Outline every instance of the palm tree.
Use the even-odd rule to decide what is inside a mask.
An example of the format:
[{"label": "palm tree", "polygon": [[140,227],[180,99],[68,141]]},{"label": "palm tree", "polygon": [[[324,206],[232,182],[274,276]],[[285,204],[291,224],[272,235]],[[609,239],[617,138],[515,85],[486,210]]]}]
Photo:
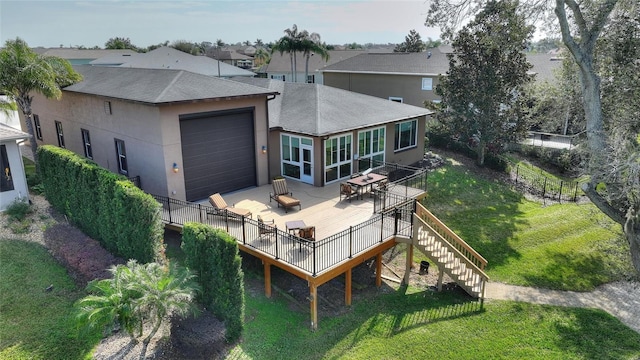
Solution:
[{"label": "palm tree", "polygon": [[20,38],[15,39],[6,41],[4,49],[0,50],[0,92],[8,96],[17,103],[25,118],[25,122],[28,132],[31,137],[30,142],[37,170],[38,170],[37,153],[37,143],[32,122],[32,109],[33,93],[39,93],[48,98],[58,99],[62,96],[61,88],[82,80],[81,75],[75,72],[68,61],[57,57],[40,55],[36,53]]},{"label": "palm tree", "polygon": [[168,269],[157,263],[139,264],[134,260],[130,260],[126,265],[113,266],[110,270],[114,277],[110,279],[105,279],[90,283],[87,289],[94,294],[79,300],[75,305],[80,309],[77,318],[79,324],[91,327],[98,327],[109,330],[118,324],[128,333],[134,342],[143,337],[145,326],[152,328],[142,341],[141,359],[145,358],[148,345],[159,329],[165,319],[171,314],[184,315],[191,311],[196,311],[192,301],[199,286],[193,281],[194,277],[189,271],[172,265]]},{"label": "palm tree", "polygon": [[265,50],[263,48],[259,48],[254,55],[254,58],[256,67],[262,66],[264,64],[269,62],[270,58],[269,53]]},{"label": "palm tree", "polygon": [[322,59],[326,61],[329,59],[329,55],[328,51],[323,43],[321,43],[319,34],[314,32],[307,36],[302,40],[301,45],[302,51],[305,57],[305,82],[309,81],[308,80],[308,67],[310,56],[314,54],[320,55]]},{"label": "palm tree", "polygon": [[285,52],[289,53],[291,63],[292,79],[293,83],[297,81],[297,64],[296,53],[303,50],[301,44],[303,39],[309,36],[308,32],[305,30],[298,32],[297,24],[293,24],[292,28],[284,30],[285,34],[282,38],[278,40],[273,48],[272,47],[272,52],[279,51],[281,55]]}]

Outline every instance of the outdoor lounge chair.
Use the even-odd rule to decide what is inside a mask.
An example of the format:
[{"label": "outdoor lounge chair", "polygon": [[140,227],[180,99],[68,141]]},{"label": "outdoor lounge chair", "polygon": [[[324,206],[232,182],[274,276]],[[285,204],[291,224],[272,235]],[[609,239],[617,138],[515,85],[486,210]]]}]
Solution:
[{"label": "outdoor lounge chair", "polygon": [[275,222],[273,219],[269,221],[264,221],[260,215],[257,215],[259,234],[260,239],[262,240],[262,236],[265,235],[270,236],[271,234],[275,234],[277,231],[277,227],[275,226]]},{"label": "outdoor lounge chair", "polygon": [[301,207],[300,200],[293,197],[292,192],[289,191],[287,186],[286,179],[274,179],[272,183],[273,188],[273,192],[270,192],[270,200],[268,201],[275,200],[278,204],[279,208],[281,204],[285,209],[285,214],[289,207],[299,206],[299,210]]},{"label": "outdoor lounge chair", "polygon": [[252,215],[251,211],[247,209],[237,208],[228,205],[219,193],[215,193],[209,197],[209,201],[212,206],[218,210],[226,210],[230,216],[235,217],[251,217]]},{"label": "outdoor lounge chair", "polygon": [[357,197],[358,193],[357,189],[354,189],[354,187],[347,183],[341,183],[340,186],[340,200],[341,202],[343,196],[349,199],[349,202],[351,202],[351,197],[355,195]]},{"label": "outdoor lounge chair", "polygon": [[[309,242],[315,241],[315,226],[308,226],[299,229],[299,237],[306,240],[311,241]],[[302,246],[303,242],[300,242],[300,251],[302,250]],[[311,245],[310,243],[307,245]]]}]

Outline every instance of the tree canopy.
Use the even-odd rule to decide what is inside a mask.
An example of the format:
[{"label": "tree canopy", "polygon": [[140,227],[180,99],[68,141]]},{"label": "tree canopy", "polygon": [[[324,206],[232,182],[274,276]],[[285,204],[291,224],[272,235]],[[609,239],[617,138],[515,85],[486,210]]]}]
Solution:
[{"label": "tree canopy", "polygon": [[424,51],[426,47],[425,43],[421,39],[420,34],[413,28],[405,38],[405,41],[397,45],[396,46],[393,51],[396,52],[420,52]]},{"label": "tree canopy", "polygon": [[466,26],[458,33],[452,44],[455,54],[448,54],[449,69],[436,88],[436,92],[442,97],[442,105],[449,110],[439,114],[439,118],[449,129],[476,150],[478,164],[483,166],[486,148],[496,151],[501,150],[504,144],[515,141],[523,137],[528,124],[527,97],[525,93],[525,85],[531,80],[527,72],[531,67],[523,52],[524,45],[531,35],[532,28],[525,25],[523,17],[515,12],[515,3],[507,1],[496,3],[490,3]]},{"label": "tree canopy", "polygon": [[128,38],[120,37],[116,37],[114,38],[110,38],[105,44],[105,49],[128,49],[136,51],[138,51],[138,47],[132,44],[130,39]]},{"label": "tree canopy", "polygon": [[39,93],[48,98],[60,99],[62,93],[61,88],[82,80],[81,75],[76,72],[68,61],[57,57],[38,54],[31,49],[24,40],[18,38],[6,41],[5,46],[0,52],[0,93],[7,95],[18,105],[25,118],[25,124],[32,141],[30,142],[37,167],[37,143],[32,122],[32,104],[34,93]]}]

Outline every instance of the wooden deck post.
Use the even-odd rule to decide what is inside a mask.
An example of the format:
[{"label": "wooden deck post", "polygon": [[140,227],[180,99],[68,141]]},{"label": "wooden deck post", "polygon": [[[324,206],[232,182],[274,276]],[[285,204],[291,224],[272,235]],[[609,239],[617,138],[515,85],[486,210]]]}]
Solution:
[{"label": "wooden deck post", "polygon": [[271,265],[267,262],[263,262],[264,266],[264,271],[265,291],[265,295],[267,298],[271,298]]},{"label": "wooden deck post", "polygon": [[376,256],[376,286],[379,287],[382,285],[381,272],[382,274],[382,252],[379,252]]},{"label": "wooden deck post", "polygon": [[406,262],[404,278],[403,277],[402,285],[408,285],[410,280],[410,272],[412,267],[413,259],[413,245],[408,243],[408,247],[406,253]]},{"label": "wooden deck post", "polygon": [[345,302],[347,306],[350,306],[352,302],[352,270],[350,267],[345,273]]},{"label": "wooden deck post", "polygon": [[317,288],[316,284],[312,283],[309,284],[310,288],[310,297],[309,295],[310,305],[311,326],[311,330],[315,331],[317,328],[318,315],[317,312]]},{"label": "wooden deck post", "polygon": [[437,285],[438,291],[442,291],[443,280],[444,270],[444,265],[439,265],[438,268],[439,273],[438,276],[438,283]]}]

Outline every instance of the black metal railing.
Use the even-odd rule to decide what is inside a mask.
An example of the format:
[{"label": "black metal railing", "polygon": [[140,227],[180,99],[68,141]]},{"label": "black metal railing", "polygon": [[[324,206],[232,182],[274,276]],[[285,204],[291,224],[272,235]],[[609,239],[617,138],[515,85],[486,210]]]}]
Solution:
[{"label": "black metal railing", "polygon": [[183,225],[188,222],[200,222],[226,231],[240,243],[253,248],[288,264],[315,275],[332,267],[397,235],[408,237],[412,236],[412,215],[415,205],[412,199],[392,208],[385,209],[370,219],[326,238],[313,241],[301,238],[288,232],[275,228],[268,232],[263,231],[265,226],[256,220],[238,216],[225,210],[220,210],[207,205],[188,202],[157,195],[152,195],[162,206],[162,220],[168,224]]},{"label": "black metal railing", "polygon": [[547,198],[561,202],[566,201],[576,202],[580,191],[580,183],[576,181],[566,181],[555,178],[548,177],[516,163],[514,167],[512,164],[510,173],[512,178],[517,185],[525,187],[528,192],[539,196],[545,199]]}]

